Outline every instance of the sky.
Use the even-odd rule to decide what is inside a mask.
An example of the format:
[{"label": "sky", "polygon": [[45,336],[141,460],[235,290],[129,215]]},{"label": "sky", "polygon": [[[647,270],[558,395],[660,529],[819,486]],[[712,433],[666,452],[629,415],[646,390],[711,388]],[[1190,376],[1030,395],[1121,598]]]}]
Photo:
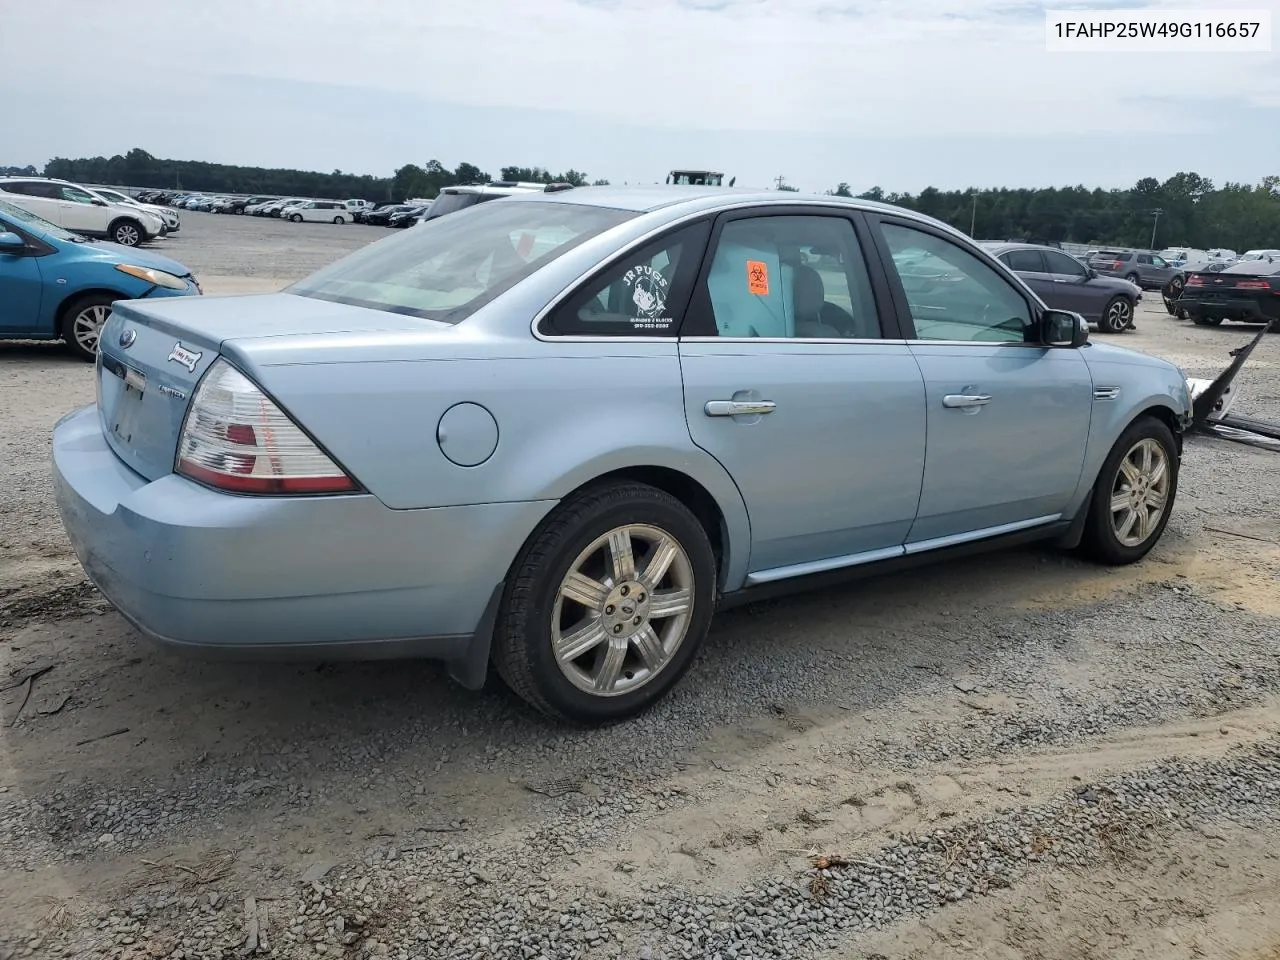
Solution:
[{"label": "sky", "polygon": [[365,0],[131,0],[120,2],[0,0],[0,51],[8,81],[0,103],[0,165],[42,164],[52,157],[110,156],[138,146],[159,157],[388,176],[406,162],[474,163],[496,176],[503,165],[573,168],[616,183],[659,183],[673,167],[719,169],[743,186],[771,186],[779,175],[802,190],[820,192],[838,184],[916,193],[923,188],[1076,185],[1125,188],[1140,178],[1193,170],[1217,182],[1254,182],[1280,171],[1280,40],[1267,53],[1051,53],[1046,50],[1044,9],[1265,9],[1280,33],[1280,0],[630,0]]}]

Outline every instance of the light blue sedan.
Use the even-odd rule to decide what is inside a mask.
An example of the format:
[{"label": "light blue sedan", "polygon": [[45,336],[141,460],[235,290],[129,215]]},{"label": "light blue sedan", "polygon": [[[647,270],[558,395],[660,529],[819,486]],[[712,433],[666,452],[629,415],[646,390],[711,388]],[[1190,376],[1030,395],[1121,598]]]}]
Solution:
[{"label": "light blue sedan", "polygon": [[181,649],[243,655],[441,658],[462,685],[480,687],[489,666],[535,707],[555,717],[596,724],[634,714],[668,691],[691,664],[716,609],[782,591],[1016,542],[1049,541],[1114,565],[1139,561],[1161,537],[1173,506],[1190,398],[1183,373],[1163,360],[1089,340],[1081,316],[1047,309],[1016,276],[953,228],[899,208],[837,198],[676,186],[627,189],[596,187],[502,199],[444,217],[366,247],[275,296],[128,302],[113,312],[102,337],[97,403],[60,420],[52,447],[61,516],[86,573],[140,630]]},{"label": "light blue sedan", "polygon": [[137,248],[90,240],[71,233],[15,205],[0,200],[0,339],[63,339],[74,354],[88,360],[94,359],[101,329],[115,302],[124,299],[199,295],[200,287],[189,269],[181,263]]}]

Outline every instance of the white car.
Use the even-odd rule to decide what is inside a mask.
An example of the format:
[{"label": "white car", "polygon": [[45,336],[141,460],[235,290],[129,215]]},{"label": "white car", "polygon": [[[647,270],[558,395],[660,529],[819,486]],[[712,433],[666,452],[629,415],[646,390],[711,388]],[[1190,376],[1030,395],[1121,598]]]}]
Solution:
[{"label": "white car", "polygon": [[140,208],[161,218],[168,232],[177,232],[180,228],[180,218],[177,212],[170,208],[157,205],[144,203],[115,190],[95,187],[90,192],[95,194],[110,202]]},{"label": "white car", "polygon": [[1280,249],[1257,249],[1247,251],[1239,257],[1240,262],[1254,261],[1275,262],[1280,259]]},{"label": "white car", "polygon": [[419,219],[420,224],[474,205],[507,196],[532,193],[556,192],[571,187],[566,183],[545,184],[534,182],[506,181],[495,181],[487,183],[443,187],[434,201],[427,201],[430,205]]},{"label": "white car", "polygon": [[352,219],[352,214],[342,201],[324,200],[313,200],[285,208],[281,213],[282,218],[295,222],[309,221],[314,222],[327,222],[337,224],[344,224]]},{"label": "white car", "polygon": [[88,236],[106,238],[125,246],[135,246],[161,236],[164,222],[157,215],[137,207],[110,202],[81,186],[67,181],[44,178],[0,178],[0,198],[72,232]]},{"label": "white car", "polygon": [[363,212],[373,209],[374,205],[372,202],[362,199],[349,199],[344,202],[345,208],[353,215],[358,212]]}]

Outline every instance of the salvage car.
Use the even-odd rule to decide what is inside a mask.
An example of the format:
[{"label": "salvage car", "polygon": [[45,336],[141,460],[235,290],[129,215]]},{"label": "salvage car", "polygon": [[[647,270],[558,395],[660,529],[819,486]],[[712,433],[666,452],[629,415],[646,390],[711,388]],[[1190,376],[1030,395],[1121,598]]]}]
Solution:
[{"label": "salvage car", "polygon": [[[1160,539],[1174,503],[1191,393],[1182,371],[1164,360],[1091,341],[1082,316],[1048,308],[1017,276],[955,229],[911,211],[855,199],[661,186],[570,190],[476,205],[371,244],[274,295],[120,304],[102,334],[97,403],[61,418],[53,433],[53,468],[59,513],[86,574],[140,630],[176,648],[236,657],[436,657],[463,686],[481,687],[491,664],[512,689],[547,715],[591,724],[641,712],[670,689],[693,663],[715,610],[788,590],[1014,543],[1049,541],[1112,565],[1138,562]],[[931,269],[901,276],[894,255]]]},{"label": "salvage car", "polygon": [[1139,286],[1122,278],[1104,277],[1075,258],[1057,249],[1038,245],[1007,243],[983,244],[999,260],[1011,269],[1036,292],[1048,307],[1078,312],[1102,332],[1116,334],[1134,327],[1134,312],[1143,292]]},{"label": "salvage car", "polygon": [[1188,261],[1178,267],[1178,271],[1170,279],[1161,290],[1162,300],[1167,313],[1181,319],[1187,319],[1187,313],[1178,303],[1188,272],[1211,273],[1220,271],[1232,265],[1231,261],[1201,259],[1197,261]]},{"label": "salvage car", "polygon": [[1249,323],[1268,323],[1273,330],[1280,327],[1280,261],[1252,260],[1237,262],[1217,272],[1188,272],[1181,292],[1175,303],[1175,309],[1183,312],[1195,323],[1201,325],[1219,325],[1225,320]]},{"label": "salvage car", "polygon": [[95,359],[100,332],[115,303],[127,299],[176,297],[200,294],[200,287],[189,269],[176,261],[134,248],[88,240],[63,229],[16,205],[0,201],[0,339],[63,340],[73,354],[87,360]]}]

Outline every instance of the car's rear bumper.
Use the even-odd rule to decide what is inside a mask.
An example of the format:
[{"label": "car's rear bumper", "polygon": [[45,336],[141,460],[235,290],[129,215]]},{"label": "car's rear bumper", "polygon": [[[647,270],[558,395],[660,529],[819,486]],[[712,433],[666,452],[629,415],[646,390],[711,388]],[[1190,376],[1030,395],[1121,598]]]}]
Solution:
[{"label": "car's rear bumper", "polygon": [[1280,320],[1280,297],[1270,295],[1264,298],[1236,297],[1215,299],[1198,296],[1186,296],[1185,294],[1176,301],[1176,306],[1182,308],[1193,318],[1204,317],[1219,317],[1229,320],[1245,322],[1263,322]]},{"label": "car's rear bumper", "polygon": [[486,614],[492,615],[496,592],[521,544],[553,505],[549,502],[510,503],[418,510],[391,510],[372,496],[262,498],[221,494],[173,474],[151,482],[130,470],[107,446],[95,406],[62,417],[53,434],[53,485],[62,521],[86,574],[126,618],[148,635],[168,645],[208,655],[286,659],[425,657],[462,664],[487,655]]}]

